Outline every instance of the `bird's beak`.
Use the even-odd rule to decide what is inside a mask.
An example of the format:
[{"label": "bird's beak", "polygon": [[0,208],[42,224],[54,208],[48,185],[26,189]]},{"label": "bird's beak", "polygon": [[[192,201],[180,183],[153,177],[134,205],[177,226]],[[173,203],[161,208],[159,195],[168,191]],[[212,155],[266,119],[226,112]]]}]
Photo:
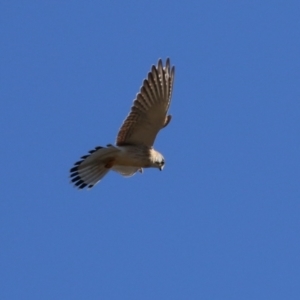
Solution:
[{"label": "bird's beak", "polygon": [[159,169],[161,172],[163,170],[164,166],[160,166]]}]

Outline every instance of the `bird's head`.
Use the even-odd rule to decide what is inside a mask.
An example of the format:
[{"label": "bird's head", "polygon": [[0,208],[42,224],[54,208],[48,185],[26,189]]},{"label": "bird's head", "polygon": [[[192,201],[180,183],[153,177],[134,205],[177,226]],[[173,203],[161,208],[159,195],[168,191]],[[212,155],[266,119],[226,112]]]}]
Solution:
[{"label": "bird's head", "polygon": [[161,172],[163,170],[165,163],[165,162],[164,158],[162,154],[154,150],[155,152],[152,153],[152,167],[158,168]]}]

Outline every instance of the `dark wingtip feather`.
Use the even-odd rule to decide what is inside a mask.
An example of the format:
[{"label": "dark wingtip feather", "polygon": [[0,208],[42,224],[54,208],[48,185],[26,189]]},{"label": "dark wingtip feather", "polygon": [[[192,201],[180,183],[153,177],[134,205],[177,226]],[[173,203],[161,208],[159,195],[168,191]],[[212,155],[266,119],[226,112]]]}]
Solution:
[{"label": "dark wingtip feather", "polygon": [[160,58],[157,65],[157,69],[160,73],[163,68],[162,60]]},{"label": "dark wingtip feather", "polygon": [[171,69],[171,75],[174,76],[175,72],[175,67],[174,65]]}]

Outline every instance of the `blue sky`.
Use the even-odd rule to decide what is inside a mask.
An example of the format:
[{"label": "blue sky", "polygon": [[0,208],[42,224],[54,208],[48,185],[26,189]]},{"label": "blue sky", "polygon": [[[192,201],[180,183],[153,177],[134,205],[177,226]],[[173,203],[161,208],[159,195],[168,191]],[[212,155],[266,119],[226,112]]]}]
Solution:
[{"label": "blue sky", "polygon": [[[0,299],[300,299],[300,184],[300,121],[300,35],[300,1],[160,1],[1,1],[1,142],[0,261]],[[151,65],[168,56],[177,69],[171,108],[172,123],[159,134],[154,147],[165,155],[166,165],[163,173],[152,168],[127,180],[115,173],[108,174],[92,191],[78,191],[69,184],[68,171],[75,161],[94,147],[114,142],[117,133]]]}]

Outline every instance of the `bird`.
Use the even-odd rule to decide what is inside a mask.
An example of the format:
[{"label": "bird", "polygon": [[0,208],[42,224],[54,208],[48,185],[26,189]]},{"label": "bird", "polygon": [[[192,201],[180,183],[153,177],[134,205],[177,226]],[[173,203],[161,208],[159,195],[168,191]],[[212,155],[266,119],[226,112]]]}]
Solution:
[{"label": "bird", "polygon": [[128,115],[122,125],[117,135],[115,145],[109,144],[105,147],[96,147],[74,164],[70,171],[71,183],[79,189],[89,189],[95,186],[110,170],[118,173],[125,177],[130,177],[138,172],[143,173],[143,168],[156,168],[162,171],[165,164],[165,160],[162,154],[153,148],[156,137],[159,131],[170,123],[171,117],[168,113],[171,101],[175,71],[175,67],[170,65],[170,60],[168,57],[164,66],[161,58],[156,65],[152,65],[151,69],[138,92]]}]

